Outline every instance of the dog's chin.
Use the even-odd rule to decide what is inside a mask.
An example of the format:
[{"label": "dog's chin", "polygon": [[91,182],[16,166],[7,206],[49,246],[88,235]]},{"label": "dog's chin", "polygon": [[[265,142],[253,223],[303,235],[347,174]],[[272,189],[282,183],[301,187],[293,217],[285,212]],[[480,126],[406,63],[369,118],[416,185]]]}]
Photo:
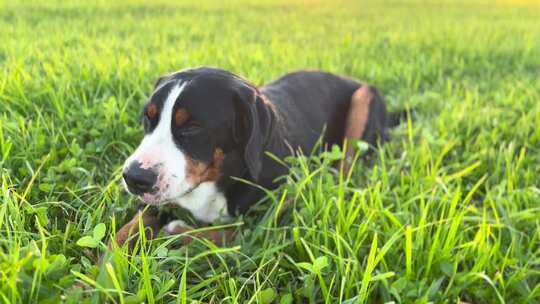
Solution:
[{"label": "dog's chin", "polygon": [[142,200],[142,202],[148,205],[156,206],[160,206],[168,204],[171,201],[162,198],[157,194],[144,193],[142,196],[139,196],[140,200]]},{"label": "dog's chin", "polygon": [[146,204],[154,206],[162,206],[179,201],[180,200],[184,197],[192,193],[199,185],[195,185],[190,187],[189,188],[178,195],[174,195],[170,197],[164,197],[158,192],[151,194],[153,193],[145,193],[141,196],[138,197]]}]

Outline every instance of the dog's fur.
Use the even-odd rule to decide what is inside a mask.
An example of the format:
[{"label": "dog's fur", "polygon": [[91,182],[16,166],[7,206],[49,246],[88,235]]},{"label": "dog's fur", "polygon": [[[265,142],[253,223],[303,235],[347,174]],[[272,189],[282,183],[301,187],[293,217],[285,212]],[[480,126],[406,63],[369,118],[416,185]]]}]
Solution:
[{"label": "dog's fur", "polygon": [[[129,192],[142,198],[144,202],[155,205],[176,204],[190,211],[194,217],[200,221],[210,223],[218,219],[245,212],[264,195],[263,190],[233,178],[237,177],[269,189],[277,187],[276,178],[287,173],[287,168],[272,159],[266,152],[282,158],[298,151],[310,153],[322,134],[324,147],[336,144],[342,146],[345,140],[361,139],[373,147],[388,138],[388,129],[397,123],[397,114],[388,113],[383,100],[377,89],[353,79],[321,71],[299,71],[290,73],[262,87],[257,87],[239,76],[217,68],[201,67],[180,71],[160,78],[144,110],[144,122],[145,135],[139,147],[126,161],[124,167],[124,181]],[[352,149],[348,147],[344,166],[347,171],[354,156]],[[178,230],[176,221],[165,227],[172,233]]]}]

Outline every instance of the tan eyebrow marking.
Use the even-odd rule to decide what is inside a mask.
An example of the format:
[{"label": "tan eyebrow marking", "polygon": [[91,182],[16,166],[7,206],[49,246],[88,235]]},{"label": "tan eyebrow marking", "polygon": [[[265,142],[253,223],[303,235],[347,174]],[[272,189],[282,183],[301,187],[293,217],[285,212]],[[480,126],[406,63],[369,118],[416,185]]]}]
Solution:
[{"label": "tan eyebrow marking", "polygon": [[178,126],[180,126],[185,123],[188,119],[190,115],[189,114],[185,109],[178,109],[175,113],[175,124]]},{"label": "tan eyebrow marking", "polygon": [[157,115],[158,109],[157,111],[157,106],[155,104],[151,103],[148,107],[146,113],[147,111],[147,116],[152,119]]}]

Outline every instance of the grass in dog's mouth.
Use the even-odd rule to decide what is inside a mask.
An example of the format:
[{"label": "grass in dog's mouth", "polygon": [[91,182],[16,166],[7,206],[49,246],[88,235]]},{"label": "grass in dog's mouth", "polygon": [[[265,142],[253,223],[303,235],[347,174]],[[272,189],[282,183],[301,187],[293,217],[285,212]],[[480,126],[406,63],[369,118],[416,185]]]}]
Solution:
[{"label": "grass in dog's mouth", "polygon": [[[223,5],[218,3],[138,2],[7,2],[0,5],[0,291],[1,303],[109,302],[114,303],[361,303],[369,302],[424,303],[535,303],[540,301],[540,130],[537,126],[540,119],[540,28],[538,3],[525,1],[508,3],[460,2],[366,2],[359,5],[353,1],[280,2],[239,0]],[[332,164],[341,152],[331,150],[323,156],[289,158],[291,172],[281,188],[272,192],[245,217],[237,219],[238,233],[234,242],[221,247],[201,238],[184,247],[174,246],[182,236],[162,237],[148,242],[142,234],[133,255],[123,248],[106,249],[106,242],[134,213],[138,201],[120,187],[121,165],[143,135],[139,120],[141,108],[158,76],[182,68],[206,64],[237,72],[256,83],[263,83],[293,69],[313,67],[363,79],[377,86],[386,95],[390,109],[415,108],[415,118],[392,131],[392,140],[373,154],[369,161],[358,161],[349,182],[340,177]],[[106,251],[110,257],[104,262],[98,260]]]}]

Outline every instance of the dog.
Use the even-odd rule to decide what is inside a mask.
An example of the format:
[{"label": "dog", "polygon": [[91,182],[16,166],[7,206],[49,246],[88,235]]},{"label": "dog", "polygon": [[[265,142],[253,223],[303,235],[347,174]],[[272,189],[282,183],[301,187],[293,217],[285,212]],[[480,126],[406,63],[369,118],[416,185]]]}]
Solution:
[{"label": "dog", "polygon": [[[317,70],[302,70],[289,73],[263,86],[259,87],[228,71],[210,67],[200,67],[178,71],[158,79],[143,112],[144,137],[136,150],[125,162],[123,169],[123,182],[128,192],[139,197],[144,203],[156,206],[171,204],[179,205],[190,212],[201,223],[210,223],[244,213],[264,196],[263,190],[240,180],[245,180],[268,189],[275,189],[280,183],[275,179],[288,173],[288,168],[273,159],[268,153],[282,159],[297,152],[311,153],[322,135],[323,147],[338,145],[345,149],[344,171],[348,171],[355,155],[354,149],[343,146],[346,141],[362,140],[372,147],[389,139],[389,129],[398,124],[402,113],[391,113],[387,111],[384,100],[377,89],[355,79]],[[139,214],[117,233],[118,244],[125,243],[128,234],[136,232],[139,220],[154,230],[164,227],[169,234],[189,232],[182,221],[174,220],[165,223],[154,216]],[[218,241],[220,236],[200,235]]]}]

